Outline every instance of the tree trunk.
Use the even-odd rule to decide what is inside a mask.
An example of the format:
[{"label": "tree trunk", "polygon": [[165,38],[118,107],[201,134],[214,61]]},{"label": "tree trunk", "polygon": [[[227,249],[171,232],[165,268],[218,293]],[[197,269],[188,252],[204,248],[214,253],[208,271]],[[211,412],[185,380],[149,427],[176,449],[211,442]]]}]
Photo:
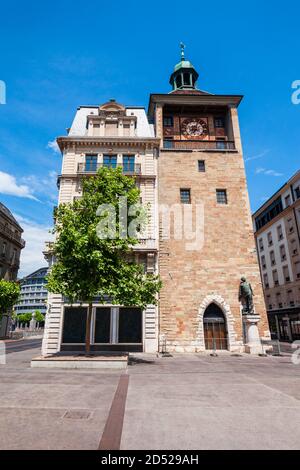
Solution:
[{"label": "tree trunk", "polygon": [[89,303],[88,308],[86,326],[86,334],[85,347],[85,351],[87,356],[90,355],[90,336],[91,330],[92,312],[92,303]]}]

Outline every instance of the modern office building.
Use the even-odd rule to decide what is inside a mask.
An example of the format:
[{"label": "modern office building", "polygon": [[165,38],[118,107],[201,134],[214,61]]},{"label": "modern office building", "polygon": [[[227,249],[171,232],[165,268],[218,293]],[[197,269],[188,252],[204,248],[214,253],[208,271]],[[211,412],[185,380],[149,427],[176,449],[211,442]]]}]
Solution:
[{"label": "modern office building", "polygon": [[258,254],[271,333],[273,337],[285,341],[300,340],[300,240],[299,236],[300,220],[300,171],[298,171],[267,201],[253,214],[253,220]]},{"label": "modern office building", "polygon": [[22,238],[23,230],[10,211],[6,206],[0,203],[0,279],[11,280],[16,280],[17,278],[20,262],[20,255],[21,251],[25,246],[25,242]]},{"label": "modern office building", "polygon": [[[57,139],[63,157],[62,170],[59,180],[59,204],[72,201],[81,196],[81,179],[95,173],[101,165],[112,167],[120,165],[128,176],[134,176],[141,191],[142,202],[150,204],[150,220],[147,236],[134,250],[137,257],[149,272],[159,273],[163,283],[158,307],[149,305],[143,313],[137,309],[110,305],[94,305],[93,320],[92,349],[156,352],[161,342],[169,351],[188,352],[199,352],[215,348],[239,352],[244,351],[245,340],[239,291],[240,279],[245,276],[255,292],[254,309],[260,316],[259,335],[267,340],[270,336],[256,251],[246,181],[237,109],[242,99],[241,95],[217,95],[202,91],[197,86],[198,73],[182,52],[181,61],[175,67],[170,79],[172,90],[166,94],[151,94],[147,116],[143,108],[123,106],[113,100],[100,106],[81,106],[77,111],[68,135]],[[60,295],[50,294],[42,354],[84,349],[86,306],[66,305]],[[50,244],[48,258],[52,261]]]},{"label": "modern office building", "polygon": [[32,313],[36,311],[40,311],[44,315],[46,314],[47,300],[48,293],[45,285],[46,281],[45,276],[46,278],[48,267],[44,268],[41,268],[29,275],[20,280],[21,291],[20,296],[18,303],[14,306],[14,310],[17,315],[28,313]]}]

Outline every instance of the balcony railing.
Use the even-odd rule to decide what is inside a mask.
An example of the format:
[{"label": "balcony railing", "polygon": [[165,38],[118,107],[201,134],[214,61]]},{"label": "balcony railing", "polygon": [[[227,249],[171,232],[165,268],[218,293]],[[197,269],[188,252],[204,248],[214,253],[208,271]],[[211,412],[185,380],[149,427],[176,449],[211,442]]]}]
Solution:
[{"label": "balcony railing", "polygon": [[141,173],[141,164],[117,164],[113,165],[113,164],[109,165],[102,163],[79,163],[78,166],[78,173],[96,173],[99,169],[103,167],[112,168],[122,168],[123,174],[128,175],[140,175]]},{"label": "balcony railing", "polygon": [[194,140],[190,140],[176,139],[172,140],[164,139],[163,144],[163,149],[169,150],[217,150],[221,151],[230,150],[234,150],[236,149],[234,141],[216,141]]},{"label": "balcony railing", "polygon": [[14,232],[4,225],[5,224],[0,223],[0,231],[1,233],[6,235],[7,237],[21,245],[22,248],[24,248],[26,243],[21,237],[20,235]]}]

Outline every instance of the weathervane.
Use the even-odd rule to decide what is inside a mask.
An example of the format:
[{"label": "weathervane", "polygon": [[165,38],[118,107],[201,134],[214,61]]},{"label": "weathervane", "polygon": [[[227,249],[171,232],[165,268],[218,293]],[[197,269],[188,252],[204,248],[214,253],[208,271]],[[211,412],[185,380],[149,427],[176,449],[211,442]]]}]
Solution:
[{"label": "weathervane", "polygon": [[184,51],[186,46],[185,45],[183,42],[180,42],[181,54],[181,60],[184,61],[185,59],[185,55]]}]

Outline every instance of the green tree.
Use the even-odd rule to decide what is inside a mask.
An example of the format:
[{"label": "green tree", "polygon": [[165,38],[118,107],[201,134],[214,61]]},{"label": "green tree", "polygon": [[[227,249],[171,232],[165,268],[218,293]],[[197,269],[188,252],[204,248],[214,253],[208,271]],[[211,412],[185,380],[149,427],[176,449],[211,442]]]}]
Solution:
[{"label": "green tree", "polygon": [[29,324],[32,319],[32,313],[24,313],[26,314],[22,314],[18,315],[17,320],[18,322],[22,324],[24,323]]},{"label": "green tree", "polygon": [[13,306],[18,300],[20,293],[20,287],[18,283],[9,281],[1,280],[0,281],[0,317],[5,314],[9,312]]},{"label": "green tree", "polygon": [[43,314],[38,310],[37,310],[34,312],[35,316],[35,321],[39,323],[41,323],[45,321],[45,318]]},{"label": "green tree", "polygon": [[[86,326],[86,353],[90,354],[90,335],[93,299],[98,296],[103,303],[109,297],[113,303],[128,306],[135,306],[144,309],[146,305],[156,303],[156,298],[161,286],[161,282],[158,276],[145,274],[143,267],[135,262],[132,253],[132,246],[138,243],[137,233],[145,228],[147,220],[147,211],[137,207],[140,199],[140,193],[133,178],[123,175],[121,169],[111,169],[103,167],[97,172],[96,176],[87,178],[83,182],[83,197],[70,204],[63,204],[58,207],[55,214],[56,224],[54,231],[56,238],[54,245],[54,254],[56,261],[47,278],[47,288],[50,292],[59,293],[68,298],[70,302],[79,301],[88,303],[88,310]],[[126,210],[127,221],[126,228],[131,227],[128,237],[124,235],[124,212],[119,212],[120,198],[127,198],[128,211]],[[104,205],[108,205],[106,210],[98,210]],[[98,237],[100,228],[102,236]],[[136,232],[131,228],[136,226]]]}]

